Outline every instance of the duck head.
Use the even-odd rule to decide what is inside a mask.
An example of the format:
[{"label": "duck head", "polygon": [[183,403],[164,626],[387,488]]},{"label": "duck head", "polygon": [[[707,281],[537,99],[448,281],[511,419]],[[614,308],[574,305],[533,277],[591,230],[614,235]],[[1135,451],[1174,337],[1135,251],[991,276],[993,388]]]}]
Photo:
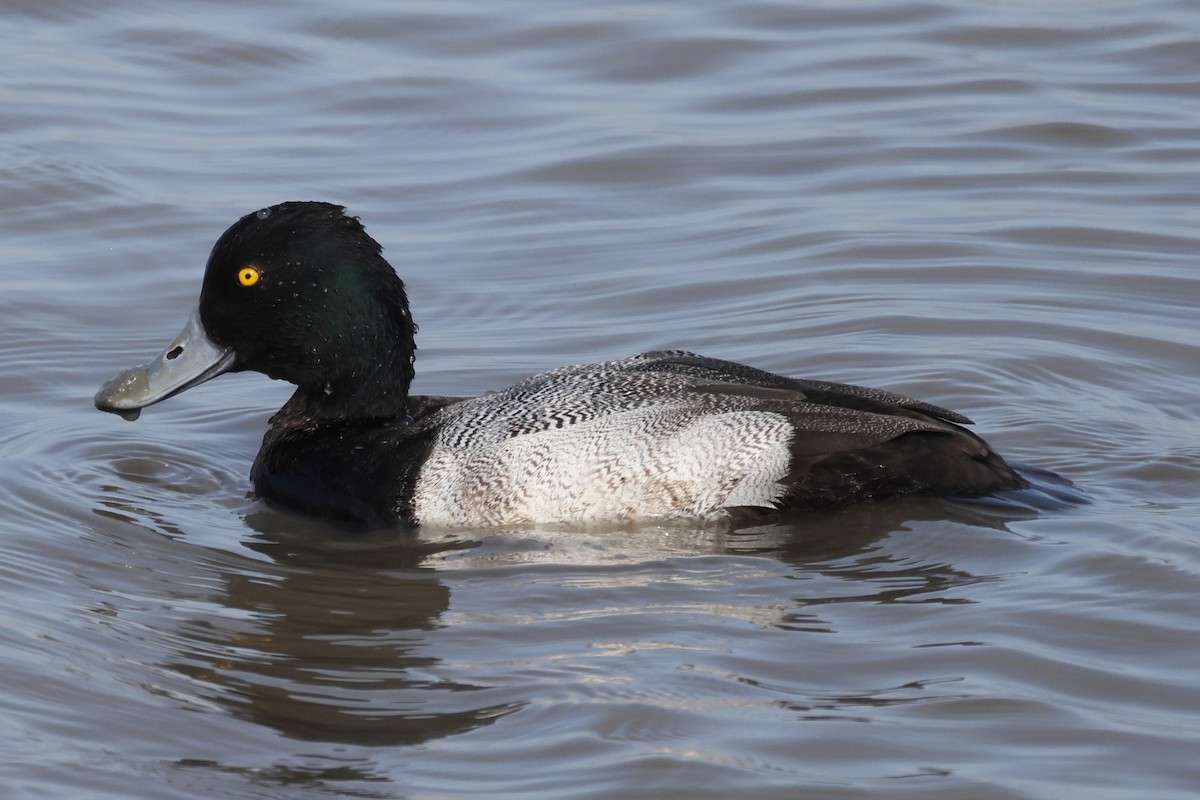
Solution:
[{"label": "duck head", "polygon": [[298,386],[288,408],[299,415],[317,418],[374,419],[402,416],[413,373],[415,328],[402,281],[381,254],[381,247],[342,206],[316,202],[286,202],[243,216],[218,239],[209,257],[198,304],[180,334],[151,362],[129,369],[106,383],[95,395],[95,407],[135,420],[142,409],[230,371],[255,371]]}]

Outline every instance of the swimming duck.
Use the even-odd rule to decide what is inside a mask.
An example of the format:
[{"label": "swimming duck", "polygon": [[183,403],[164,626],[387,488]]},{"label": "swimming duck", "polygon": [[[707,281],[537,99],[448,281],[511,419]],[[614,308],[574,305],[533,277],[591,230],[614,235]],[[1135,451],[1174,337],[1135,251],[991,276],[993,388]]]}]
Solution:
[{"label": "swimming duck", "polygon": [[328,520],[359,525],[418,525],[481,526],[655,518],[737,519],[787,510],[817,509],[896,495],[978,496],[1028,485],[985,441],[961,426],[971,421],[957,413],[889,391],[784,376],[682,351],[647,352],[624,359],[563,367],[522,380],[505,390],[473,398],[411,396],[416,333],[403,283],[381,253],[381,247],[343,207],[322,202],[286,202],[243,216],[218,239],[209,257],[196,309],[181,333],[158,357],[107,382],[95,396],[96,407],[134,419],[142,409],[230,371],[252,370],[296,385],[296,391],[272,419],[250,474],[258,497]]}]

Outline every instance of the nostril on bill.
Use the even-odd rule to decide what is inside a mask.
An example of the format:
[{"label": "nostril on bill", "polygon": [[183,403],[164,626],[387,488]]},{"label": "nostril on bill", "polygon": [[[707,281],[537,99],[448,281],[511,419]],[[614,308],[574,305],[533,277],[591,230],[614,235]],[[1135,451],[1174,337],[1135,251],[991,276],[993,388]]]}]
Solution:
[{"label": "nostril on bill", "polygon": [[180,346],[176,346],[166,353],[166,359],[171,360],[178,358],[183,352],[184,347]]}]

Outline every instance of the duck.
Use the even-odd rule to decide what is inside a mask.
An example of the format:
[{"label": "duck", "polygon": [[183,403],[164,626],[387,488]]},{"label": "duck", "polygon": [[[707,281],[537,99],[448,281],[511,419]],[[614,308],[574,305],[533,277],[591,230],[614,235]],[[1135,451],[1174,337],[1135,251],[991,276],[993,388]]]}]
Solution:
[{"label": "duck", "polygon": [[339,204],[294,200],[245,214],[218,238],[208,259],[197,304],[179,335],[155,358],[106,382],[93,398],[96,408],[135,420],[143,409],[229,372],[254,371],[296,386],[291,398],[272,417],[250,472],[255,495],[270,504],[335,523],[359,527],[478,527],[671,520],[744,522],[908,495],[973,498],[1026,487],[1029,483],[981,438],[965,428],[967,416],[886,390],[785,376],[683,350],[647,351],[627,358],[559,367],[476,397],[413,395],[416,327],[403,283],[363,224]]}]

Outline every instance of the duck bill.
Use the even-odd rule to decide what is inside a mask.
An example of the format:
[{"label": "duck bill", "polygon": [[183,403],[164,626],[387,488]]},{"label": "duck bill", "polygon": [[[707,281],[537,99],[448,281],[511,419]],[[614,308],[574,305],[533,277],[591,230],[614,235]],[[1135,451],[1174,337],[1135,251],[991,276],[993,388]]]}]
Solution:
[{"label": "duck bill", "polygon": [[100,410],[118,414],[128,420],[138,419],[140,409],[171,397],[232,369],[237,357],[232,349],[219,346],[210,339],[202,325],[198,307],[191,315],[182,332],[153,361],[129,369],[104,384],[94,397],[95,406]]}]

